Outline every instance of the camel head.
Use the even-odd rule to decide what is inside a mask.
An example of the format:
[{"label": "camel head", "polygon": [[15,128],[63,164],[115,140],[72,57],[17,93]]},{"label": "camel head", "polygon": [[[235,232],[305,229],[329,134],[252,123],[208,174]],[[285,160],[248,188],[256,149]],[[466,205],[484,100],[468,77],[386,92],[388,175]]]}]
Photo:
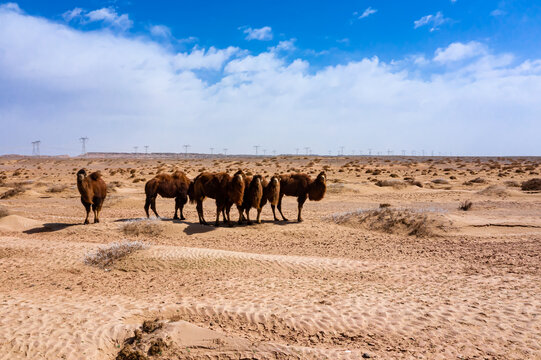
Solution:
[{"label": "camel head", "polygon": [[86,169],[80,169],[77,173],[77,179],[78,181],[82,181],[86,176],[87,174],[85,170]]},{"label": "camel head", "polygon": [[272,176],[270,182],[274,184],[274,185],[279,184],[280,180],[278,176],[277,175],[273,175],[275,176]]},{"label": "camel head", "polygon": [[233,177],[238,181],[243,181],[245,176],[245,175],[243,171],[239,169],[234,175]]},{"label": "camel head", "polygon": [[324,184],[326,183],[326,175],[325,171],[321,171],[318,175],[316,179],[318,181]]}]

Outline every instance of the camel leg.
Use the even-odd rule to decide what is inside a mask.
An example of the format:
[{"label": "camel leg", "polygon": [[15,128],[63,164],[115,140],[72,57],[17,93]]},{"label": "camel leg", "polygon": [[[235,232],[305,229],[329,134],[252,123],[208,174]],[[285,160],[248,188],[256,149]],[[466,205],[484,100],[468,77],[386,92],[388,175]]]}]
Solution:
[{"label": "camel leg", "polygon": [[97,209],[98,206],[95,203],[94,205],[93,203],[92,208],[94,215],[94,223],[99,223],[99,219]]},{"label": "camel leg", "polygon": [[97,207],[97,211],[98,221],[99,223],[100,214],[102,209],[103,203],[103,198]]},{"label": "camel leg", "polygon": [[208,224],[205,220],[203,214],[203,208],[202,201],[198,199],[196,207],[198,214],[199,219],[199,223],[203,225],[208,225]]},{"label": "camel leg", "polygon": [[[237,209],[239,213],[239,217],[238,222],[239,225],[242,224],[243,216],[243,211],[242,206],[237,206]],[[249,218],[248,216],[248,220],[249,222]],[[249,211],[248,209],[247,211]]]},{"label": "camel leg", "polygon": [[86,217],[84,221],[84,225],[89,224],[89,217],[91,206],[91,204],[87,203],[83,203],[84,206],[86,211]]},{"label": "camel leg", "polygon": [[306,201],[306,195],[304,195],[299,197],[298,196],[297,202],[298,200],[298,222],[302,222],[303,220],[301,214],[304,202]]},{"label": "camel leg", "polygon": [[144,207],[147,218],[149,218],[149,208],[151,203],[151,199],[148,195],[146,198]]},{"label": "camel leg", "polygon": [[160,217],[157,212],[156,207],[156,200],[157,196],[151,199],[151,208],[157,218],[161,218]]},{"label": "camel leg", "polygon": [[279,200],[277,206],[278,209],[280,214],[282,217],[284,221],[288,221],[288,219],[286,219],[282,212],[282,200],[284,195],[282,194],[280,194]]},{"label": "camel leg", "polygon": [[[252,225],[252,221],[250,219],[249,214],[250,208],[248,208],[247,210],[246,208],[246,213],[247,223],[248,225]],[[241,215],[242,217],[242,214]]]},{"label": "camel leg", "polygon": [[179,219],[178,215],[179,203],[177,198],[175,198],[175,210],[173,220]]},{"label": "camel leg", "polygon": [[276,215],[275,210],[276,210],[276,206],[271,204],[271,208],[273,213],[274,219],[274,221],[279,221],[279,220]]},{"label": "camel leg", "polygon": [[180,220],[185,220],[185,218],[183,214],[183,210],[184,206],[187,202],[187,198],[179,198],[178,201],[178,205],[177,205],[180,211]]},{"label": "camel leg", "polygon": [[260,216],[262,211],[262,208],[261,207],[257,209],[257,218],[256,220],[257,224],[261,224]]},{"label": "camel leg", "polygon": [[[223,205],[217,204],[216,207],[217,207],[216,214],[215,226],[218,227],[219,227],[219,221],[220,213],[223,213],[224,209]],[[224,217],[224,221],[225,223],[225,219]]]}]

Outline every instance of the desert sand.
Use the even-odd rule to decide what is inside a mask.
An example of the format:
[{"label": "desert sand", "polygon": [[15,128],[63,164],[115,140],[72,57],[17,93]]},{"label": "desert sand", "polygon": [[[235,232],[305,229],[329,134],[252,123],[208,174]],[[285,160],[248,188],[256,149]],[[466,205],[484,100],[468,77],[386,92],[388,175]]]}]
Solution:
[{"label": "desert sand", "polygon": [[[284,157],[235,157],[206,159],[136,158],[46,158],[0,157],[0,195],[19,188],[0,202],[6,211],[0,219],[0,359],[326,359],[541,359],[541,193],[520,190],[522,181],[539,177],[541,158],[301,157]],[[157,208],[163,219],[144,220],[144,183],[157,173],[181,169],[192,179],[201,171],[237,171],[265,175],[301,171],[314,177],[322,170],[327,170],[327,194],[321,202],[306,201],[302,222],[274,222],[268,204],[262,212],[263,224],[215,227],[198,225],[195,205],[186,204],[186,221],[173,221],[174,199],[157,198]],[[98,224],[82,225],[85,213],[77,192],[75,172],[79,169],[100,170],[110,189]],[[87,264],[84,259],[101,247],[124,241],[141,241],[145,247],[103,267]],[[296,219],[296,199],[286,197],[283,208],[288,219]],[[214,219],[214,200],[204,201],[205,218]],[[459,204],[470,199],[471,210],[459,210]]]}]

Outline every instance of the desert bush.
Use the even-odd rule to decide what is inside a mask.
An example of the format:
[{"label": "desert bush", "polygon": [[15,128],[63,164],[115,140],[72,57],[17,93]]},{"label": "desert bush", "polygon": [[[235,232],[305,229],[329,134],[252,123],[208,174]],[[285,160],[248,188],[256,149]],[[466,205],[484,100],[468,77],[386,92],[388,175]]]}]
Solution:
[{"label": "desert bush", "polygon": [[111,192],[116,192],[116,189],[122,186],[122,183],[118,181],[112,181],[107,184],[107,190]]},{"label": "desert bush", "polygon": [[9,210],[5,207],[0,205],[0,218],[2,218],[8,216],[10,214]]},{"label": "desert bush", "polygon": [[46,189],[46,192],[53,193],[59,193],[64,191],[67,189],[68,185],[64,184],[57,184],[51,186]]},{"label": "desert bush", "polygon": [[372,210],[360,210],[339,214],[335,214],[331,216],[332,221],[338,224],[354,226],[360,225],[374,231],[378,231],[395,234],[405,234],[410,236],[423,237],[432,236],[436,235],[435,230],[442,227],[436,220],[432,219],[426,214],[406,209],[395,209],[388,207]]},{"label": "desert bush", "polygon": [[521,186],[517,181],[509,180],[510,181],[505,181],[504,184],[508,187],[521,187]]},{"label": "desert bush", "polygon": [[380,180],[374,183],[378,186],[381,187],[392,187],[397,189],[405,187],[407,185],[402,181],[397,179],[394,179],[390,180]]},{"label": "desert bush", "polygon": [[541,179],[539,178],[533,178],[522,183],[521,188],[524,191],[540,191],[541,189]]},{"label": "desert bush", "polygon": [[497,196],[504,197],[509,195],[509,193],[505,187],[501,185],[492,185],[478,192],[478,194],[488,196]]},{"label": "desert bush", "polygon": [[162,227],[160,226],[158,221],[152,220],[142,220],[138,221],[131,221],[126,224],[122,227],[122,230],[125,235],[132,236],[138,236],[142,235],[151,236],[159,236],[163,231]]},{"label": "desert bush", "polygon": [[431,180],[432,183],[437,184],[449,184],[449,181],[445,179],[437,178],[439,179],[435,179]]},{"label": "desert bush", "polygon": [[459,205],[459,209],[465,211],[466,211],[470,210],[473,204],[470,200],[464,200],[466,201],[462,201]]},{"label": "desert bush", "polygon": [[99,248],[95,251],[86,254],[84,260],[85,264],[103,268],[114,264],[114,262],[138,250],[145,249],[148,245],[139,241],[130,242],[126,241],[124,242],[116,242]]},{"label": "desert bush", "polygon": [[466,185],[481,184],[488,182],[483,178],[478,177],[471,180],[467,181],[462,184]]},{"label": "desert bush", "polygon": [[20,184],[17,184],[12,188],[8,190],[1,195],[0,194],[0,199],[7,199],[17,195],[25,192],[26,190],[26,188]]}]

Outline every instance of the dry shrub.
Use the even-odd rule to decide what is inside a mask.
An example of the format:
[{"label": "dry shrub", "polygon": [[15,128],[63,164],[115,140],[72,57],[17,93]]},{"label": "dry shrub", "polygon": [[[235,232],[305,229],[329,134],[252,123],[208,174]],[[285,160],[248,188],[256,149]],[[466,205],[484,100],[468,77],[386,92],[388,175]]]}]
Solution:
[{"label": "dry shrub", "polygon": [[467,181],[462,184],[466,185],[481,184],[488,182],[483,178],[477,177],[477,178]]},{"label": "dry shrub", "polygon": [[431,180],[432,183],[437,184],[449,184],[449,181],[445,179],[437,178],[439,179],[435,179]]},{"label": "dry shrub", "polygon": [[509,196],[509,193],[505,187],[501,185],[492,185],[478,192],[478,194],[488,196],[495,196],[504,197]]},{"label": "dry shrub", "polygon": [[516,181],[511,180],[509,181],[505,181],[504,184],[508,187],[521,187],[521,185]]},{"label": "dry shrub", "polygon": [[524,191],[540,191],[541,189],[541,179],[539,178],[534,178],[532,179],[531,179],[522,183],[521,189]]},{"label": "dry shrub", "polygon": [[67,189],[68,185],[64,184],[55,184],[57,185],[53,185],[47,188],[46,192],[53,193],[59,193],[64,191]]},{"label": "dry shrub", "polygon": [[459,209],[465,211],[466,211],[470,210],[473,204],[470,200],[465,200],[459,204]]},{"label": "dry shrub", "polygon": [[121,187],[122,185],[123,184],[119,181],[112,181],[107,184],[107,190],[111,192],[115,192],[117,191],[116,189]]},{"label": "dry shrub", "polygon": [[26,190],[27,189],[20,184],[17,184],[12,188],[8,190],[1,195],[0,194],[0,199],[7,199],[17,195],[25,192]]},{"label": "dry shrub", "polygon": [[5,207],[0,205],[0,218],[2,218],[8,216],[10,214],[9,210]]},{"label": "dry shrub", "polygon": [[396,189],[398,189],[406,187],[406,184],[402,181],[397,179],[394,179],[390,180],[379,180],[374,184],[380,187],[392,187]]},{"label": "dry shrub", "polygon": [[85,264],[104,268],[104,267],[113,265],[115,261],[127,256],[135,251],[147,248],[149,246],[144,243],[139,241],[130,242],[127,241],[123,242],[116,242],[99,248],[94,252],[86,253],[84,260]]},{"label": "dry shrub", "polygon": [[431,218],[425,213],[416,212],[408,209],[395,209],[388,207],[384,207],[376,210],[359,210],[346,213],[331,215],[332,221],[338,224],[353,226],[361,226],[374,231],[379,231],[392,234],[405,234],[410,236],[423,237],[432,236],[436,235],[435,230],[442,227],[436,220]]},{"label": "dry shrub", "polygon": [[131,221],[126,224],[122,227],[122,230],[125,235],[132,236],[146,235],[147,236],[159,236],[163,231],[163,230],[158,221],[152,220],[142,220],[138,221]]}]

